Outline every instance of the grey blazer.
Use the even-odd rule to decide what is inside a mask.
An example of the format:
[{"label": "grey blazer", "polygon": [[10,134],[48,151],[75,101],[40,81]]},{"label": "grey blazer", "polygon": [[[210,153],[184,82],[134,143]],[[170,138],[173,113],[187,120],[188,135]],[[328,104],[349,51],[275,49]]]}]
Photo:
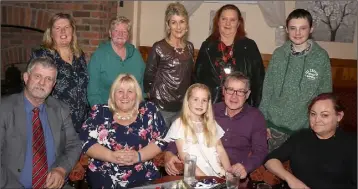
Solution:
[{"label": "grey blazer", "polygon": [[[23,187],[19,182],[20,173],[24,166],[27,140],[26,131],[26,116],[24,102],[24,93],[17,93],[19,94],[14,94],[1,100],[0,111],[0,188],[21,188]],[[48,122],[50,126],[54,140],[55,148],[55,162],[51,168],[57,167],[61,167],[65,169],[67,174],[71,171],[75,164],[78,160],[81,152],[81,142],[78,135],[75,131],[72,123],[68,106],[64,103],[52,97],[48,97],[45,103],[45,105],[48,117]]]}]

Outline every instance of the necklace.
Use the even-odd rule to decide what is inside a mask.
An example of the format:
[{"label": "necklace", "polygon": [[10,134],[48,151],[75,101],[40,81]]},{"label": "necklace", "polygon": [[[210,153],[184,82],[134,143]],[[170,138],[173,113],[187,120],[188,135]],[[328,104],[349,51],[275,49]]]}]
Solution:
[{"label": "necklace", "polygon": [[230,58],[231,60],[233,56],[233,53],[234,43],[232,44],[230,51],[226,53],[226,54],[225,56],[224,52],[226,49],[226,45],[222,42],[220,43],[220,47],[222,50],[222,59],[226,58],[226,62],[224,66],[223,65],[223,70],[226,75],[230,74],[233,70],[231,63],[232,64],[231,62],[228,62]]},{"label": "necklace", "polygon": [[132,117],[133,119],[133,117],[135,114],[135,109],[134,111],[126,116],[121,116],[117,111],[116,116],[118,120],[125,120],[123,121],[127,120],[130,120]]},{"label": "necklace", "polygon": [[174,47],[175,52],[176,52],[180,55],[184,53],[185,49],[186,48],[182,48],[182,50],[180,51],[178,50],[179,48]]}]

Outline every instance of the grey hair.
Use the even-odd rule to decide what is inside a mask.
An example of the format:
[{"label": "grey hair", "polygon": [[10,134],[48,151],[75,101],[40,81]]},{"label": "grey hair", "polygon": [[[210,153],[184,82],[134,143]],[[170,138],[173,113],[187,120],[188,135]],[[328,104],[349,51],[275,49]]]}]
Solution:
[{"label": "grey hair", "polygon": [[38,64],[39,64],[46,68],[51,68],[56,70],[56,78],[57,76],[57,71],[58,73],[57,67],[53,60],[51,58],[47,57],[36,57],[38,58],[34,58],[28,63],[26,71],[27,73],[31,73],[32,69]]},{"label": "grey hair", "polygon": [[226,86],[229,80],[234,80],[243,81],[241,82],[245,83],[247,89],[250,89],[250,78],[243,73],[238,71],[235,71],[226,76],[224,83],[224,86]]},{"label": "grey hair", "polygon": [[113,18],[110,20],[110,22],[109,26],[110,24],[109,30],[113,30],[114,28],[117,24],[121,24],[122,23],[127,25],[128,27],[127,31],[129,32],[127,33],[130,33],[132,24],[131,23],[130,19],[126,18],[128,17],[123,16],[120,16]]}]

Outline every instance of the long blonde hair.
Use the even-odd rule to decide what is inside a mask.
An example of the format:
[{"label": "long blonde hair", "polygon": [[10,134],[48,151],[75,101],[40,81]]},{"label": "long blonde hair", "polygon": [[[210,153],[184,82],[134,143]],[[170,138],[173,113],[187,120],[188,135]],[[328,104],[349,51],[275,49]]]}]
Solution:
[{"label": "long blonde hair", "polygon": [[71,26],[73,31],[72,35],[72,39],[70,45],[70,47],[77,59],[78,58],[81,56],[82,52],[81,48],[79,46],[77,41],[76,28],[75,22],[71,15],[63,13],[58,13],[54,15],[53,15],[49,21],[46,30],[45,30],[42,42],[42,46],[47,49],[49,49],[53,54],[55,51],[55,43],[51,36],[52,30],[52,28],[55,22],[60,19],[65,19],[69,20]]},{"label": "long blonde hair", "polygon": [[189,108],[189,104],[188,100],[192,95],[194,89],[200,89],[206,91],[208,95],[208,105],[207,110],[203,115],[203,130],[206,146],[211,147],[215,145],[217,141],[215,135],[216,137],[216,122],[214,119],[214,115],[212,107],[211,99],[211,95],[209,89],[206,85],[198,83],[191,85],[187,90],[183,101],[183,105],[182,110],[180,114],[180,117],[183,128],[184,126],[185,138],[189,137],[190,135],[193,139],[193,143],[198,143],[198,140],[195,134],[194,127],[190,118],[190,116],[191,112]]}]

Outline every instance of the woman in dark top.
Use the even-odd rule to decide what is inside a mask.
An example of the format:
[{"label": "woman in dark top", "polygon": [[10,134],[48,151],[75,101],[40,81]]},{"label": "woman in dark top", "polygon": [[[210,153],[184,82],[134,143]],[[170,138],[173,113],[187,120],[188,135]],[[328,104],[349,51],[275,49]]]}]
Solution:
[{"label": "woman in dark top", "polygon": [[[357,188],[357,147],[355,138],[339,128],[339,122],[343,117],[344,113],[342,107],[332,93],[322,93],[313,99],[308,109],[309,111],[310,129],[303,129],[294,134],[281,146],[270,153],[265,164],[266,168],[271,172],[287,182],[290,188]],[[292,173],[285,170],[281,164],[289,159]]]},{"label": "woman in dark top", "polygon": [[88,110],[87,93],[88,75],[87,70],[87,66],[84,54],[78,45],[77,40],[75,23],[73,19],[69,14],[57,13],[50,19],[48,27],[45,32],[44,35],[41,48],[38,49],[32,52],[31,59],[38,57],[44,56],[52,58],[57,66],[58,72],[56,84],[52,92],[52,96],[68,104],[70,108],[70,112],[73,124],[77,132],[79,132],[82,124],[86,119]]},{"label": "woman in dark top", "polygon": [[222,93],[221,86],[225,76],[234,71],[240,71],[249,77],[251,82],[251,93],[249,98],[247,101],[251,106],[258,107],[261,100],[262,86],[265,72],[260,52],[255,42],[245,36],[244,23],[240,10],[233,4],[223,5],[217,12],[213,20],[213,30],[211,35],[201,45],[195,66],[195,82],[202,83],[208,86],[211,91],[214,103],[222,101]]},{"label": "woman in dark top", "polygon": [[184,96],[187,89],[191,84],[192,71],[193,67],[193,56],[194,48],[192,43],[186,40],[189,27],[188,22],[188,14],[184,6],[179,3],[172,3],[168,5],[165,15],[167,37],[153,44],[151,53],[149,54],[144,75],[144,89],[151,101],[153,101],[160,110],[165,120],[167,126],[170,127],[171,123],[175,120],[181,107]]}]

